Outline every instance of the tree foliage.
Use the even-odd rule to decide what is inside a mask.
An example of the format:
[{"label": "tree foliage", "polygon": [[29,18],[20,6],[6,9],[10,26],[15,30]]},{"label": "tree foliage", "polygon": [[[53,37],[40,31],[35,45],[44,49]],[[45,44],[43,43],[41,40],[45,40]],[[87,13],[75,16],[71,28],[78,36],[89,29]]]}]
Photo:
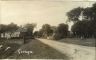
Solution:
[{"label": "tree foliage", "polygon": [[7,31],[11,31],[9,32],[15,31],[20,27],[16,25],[18,24],[11,23],[7,25]]},{"label": "tree foliage", "polygon": [[74,9],[68,12],[67,11],[68,21],[74,21],[74,22],[79,20],[79,18],[80,14],[83,9],[84,8],[79,7],[78,8],[74,8]]},{"label": "tree foliage", "polygon": [[33,32],[33,31],[36,26],[36,24],[34,23],[28,24],[30,23],[24,25],[24,29],[25,27],[27,30],[28,31]]},{"label": "tree foliage", "polygon": [[83,37],[87,38],[88,37],[92,34],[91,31],[92,31],[90,27],[90,21],[83,20],[85,21],[80,21],[76,23],[73,25],[71,30],[72,30],[75,36],[79,37]]},{"label": "tree foliage", "polygon": [[6,32],[10,32],[15,31],[20,27],[16,25],[18,24],[11,23],[7,25],[3,24],[0,24],[0,31],[1,33]]},{"label": "tree foliage", "polygon": [[[67,15],[70,21],[74,21],[72,22],[76,21],[76,24],[75,22],[71,29],[75,36],[81,37],[81,36],[85,38],[88,37],[86,38],[91,37],[95,36],[94,37],[96,36],[96,35],[95,31],[96,33],[96,2],[95,5],[94,3],[92,7],[82,8],[76,8],[68,12]],[[82,14],[83,18],[81,22],[79,19],[79,17],[82,11],[83,11],[83,16]],[[75,20],[75,18],[76,18],[76,19]]]},{"label": "tree foliage", "polygon": [[58,25],[55,32],[54,39],[61,39],[67,37],[68,31],[68,25],[63,23],[62,23]]},{"label": "tree foliage", "polygon": [[32,23],[28,23],[26,24],[25,24],[23,28],[27,30],[26,31],[25,36],[33,36],[33,31],[36,26],[36,24]]},{"label": "tree foliage", "polygon": [[7,25],[1,24],[0,25],[0,33],[6,32],[7,30]]},{"label": "tree foliage", "polygon": [[53,30],[52,30],[50,25],[48,24],[44,24],[41,29],[41,30],[43,37],[47,38],[49,36],[52,34]]}]

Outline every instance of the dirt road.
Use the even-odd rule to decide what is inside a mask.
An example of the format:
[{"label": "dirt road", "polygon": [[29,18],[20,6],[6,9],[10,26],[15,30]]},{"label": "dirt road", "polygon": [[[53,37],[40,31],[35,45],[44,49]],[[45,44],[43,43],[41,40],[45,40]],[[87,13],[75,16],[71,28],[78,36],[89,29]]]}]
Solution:
[{"label": "dirt road", "polygon": [[65,43],[64,42],[60,42],[52,40],[42,39],[37,39],[40,41],[45,44],[46,44],[55,49],[64,54],[65,54],[70,57],[70,60],[96,60],[96,56],[95,58],[96,54],[95,56],[96,51],[95,53],[96,50],[95,47],[89,47],[78,45]]}]

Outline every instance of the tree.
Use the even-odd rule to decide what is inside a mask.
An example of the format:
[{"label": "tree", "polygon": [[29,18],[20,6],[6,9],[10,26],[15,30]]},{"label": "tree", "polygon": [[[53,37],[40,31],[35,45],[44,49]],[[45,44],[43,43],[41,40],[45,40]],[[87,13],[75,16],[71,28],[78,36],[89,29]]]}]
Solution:
[{"label": "tree", "polygon": [[28,24],[30,23],[26,24],[25,23],[24,28],[25,28],[29,31],[33,32],[33,31],[36,26],[36,24],[34,23]]},{"label": "tree", "polygon": [[1,37],[1,33],[5,33],[7,30],[7,25],[1,24],[0,25],[0,39]]},{"label": "tree", "polygon": [[92,20],[93,18],[92,14],[93,15],[92,9],[89,7],[88,7],[84,9],[83,12],[83,16],[85,16],[84,19],[87,20]]},{"label": "tree", "polygon": [[63,23],[59,24],[59,25],[56,29],[55,36],[54,34],[54,39],[61,39],[67,37],[68,31],[68,25]]},{"label": "tree", "polygon": [[7,31],[12,32],[16,31],[16,30],[20,27],[16,25],[18,24],[11,23],[7,25]]},{"label": "tree", "polygon": [[39,37],[39,31],[35,31],[34,34],[35,37]]},{"label": "tree", "polygon": [[7,30],[7,25],[1,24],[0,25],[0,33],[6,32]]},{"label": "tree", "polygon": [[93,20],[96,22],[96,3],[94,3],[92,7],[91,7]]},{"label": "tree", "polygon": [[33,23],[29,24],[30,23],[26,24],[25,24],[23,28],[25,28],[27,30],[26,35],[32,36],[33,35],[33,31],[36,26],[37,25]]},{"label": "tree", "polygon": [[83,8],[80,7],[76,8],[75,8],[68,12],[67,11],[68,21],[72,21],[75,22],[79,21],[79,17],[81,13],[83,10]]},{"label": "tree", "polygon": [[52,32],[52,34],[53,36],[56,31],[57,27],[55,26],[51,26]]},{"label": "tree", "polygon": [[81,37],[87,38],[92,36],[92,31],[90,27],[90,21],[85,20],[83,21],[79,21],[73,25],[71,30],[73,31],[74,35],[75,36],[80,38]]},{"label": "tree", "polygon": [[[76,8],[68,12],[67,14],[69,21],[77,22],[73,24],[75,25],[72,26],[72,29],[71,29],[75,36],[81,37],[82,35],[84,38],[89,37],[96,36],[96,32],[95,34],[96,30],[96,2],[95,5],[94,3],[92,7],[82,8]],[[78,19],[80,15],[81,12],[83,12],[83,16],[82,14],[83,18],[81,22],[79,19]]]},{"label": "tree", "polygon": [[43,32],[44,32],[41,28],[38,32],[38,37],[43,37]]},{"label": "tree", "polygon": [[41,32],[42,30],[43,36],[43,37],[47,38],[48,36],[52,35],[53,30],[52,30],[50,25],[48,24],[44,24],[42,27]]},{"label": "tree", "polygon": [[11,32],[15,31],[20,27],[16,25],[17,24],[12,23],[7,25],[3,24],[0,24],[0,36],[1,38],[1,33],[5,34],[5,32]]}]

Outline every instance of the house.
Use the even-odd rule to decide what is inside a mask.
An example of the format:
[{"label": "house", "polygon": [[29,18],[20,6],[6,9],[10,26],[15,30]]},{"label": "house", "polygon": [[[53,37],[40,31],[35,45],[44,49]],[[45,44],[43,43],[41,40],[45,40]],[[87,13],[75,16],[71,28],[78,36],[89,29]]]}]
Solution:
[{"label": "house", "polygon": [[9,32],[1,33],[1,38],[7,38],[5,39],[15,38],[19,38],[23,37],[25,31],[26,33],[27,29],[25,28],[20,28],[15,31]]}]

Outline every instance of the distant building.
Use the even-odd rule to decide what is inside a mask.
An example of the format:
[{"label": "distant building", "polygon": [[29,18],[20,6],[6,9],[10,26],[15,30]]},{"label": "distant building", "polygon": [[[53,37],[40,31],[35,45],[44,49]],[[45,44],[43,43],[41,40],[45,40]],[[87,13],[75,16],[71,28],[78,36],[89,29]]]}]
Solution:
[{"label": "distant building", "polygon": [[24,32],[26,32],[28,30],[24,28],[20,28],[15,31],[9,32],[1,33],[1,38],[5,38],[9,39],[12,38],[16,38],[23,37]]}]

